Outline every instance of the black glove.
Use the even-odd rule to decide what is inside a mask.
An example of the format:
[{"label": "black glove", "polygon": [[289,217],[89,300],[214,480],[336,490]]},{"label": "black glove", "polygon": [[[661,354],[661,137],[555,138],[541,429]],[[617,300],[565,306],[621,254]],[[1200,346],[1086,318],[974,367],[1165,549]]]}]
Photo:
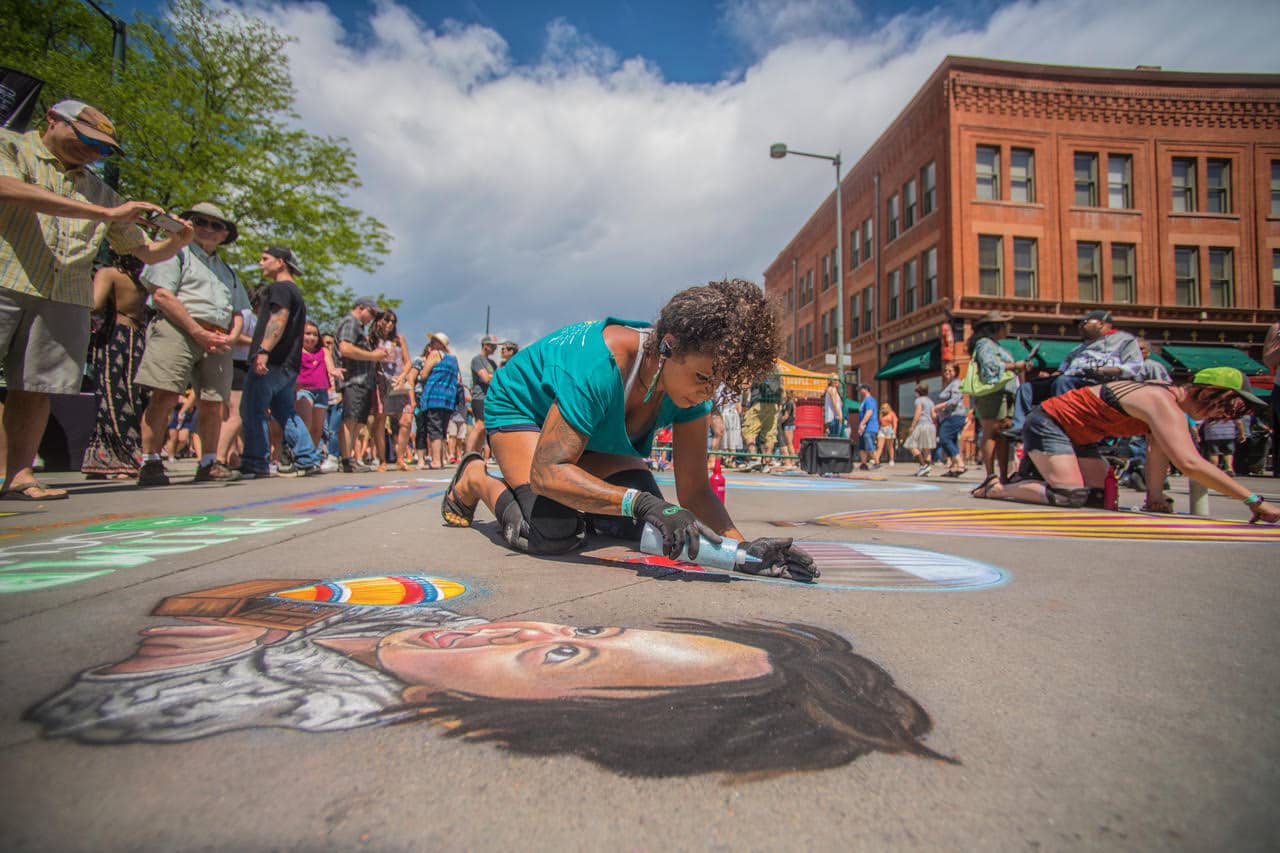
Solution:
[{"label": "black glove", "polygon": [[793,547],[793,538],[758,538],[743,545],[748,555],[760,558],[760,563],[749,561],[739,567],[742,572],[772,577],[779,577],[802,582],[812,582],[821,575],[811,556],[802,550]]},{"label": "black glove", "polygon": [[677,505],[667,503],[658,497],[646,492],[641,492],[632,501],[633,518],[652,525],[661,533],[663,541],[663,552],[666,557],[676,560],[687,545],[689,560],[696,559],[700,544],[699,535],[704,536],[711,542],[718,545],[723,539],[696,519],[693,513]]}]

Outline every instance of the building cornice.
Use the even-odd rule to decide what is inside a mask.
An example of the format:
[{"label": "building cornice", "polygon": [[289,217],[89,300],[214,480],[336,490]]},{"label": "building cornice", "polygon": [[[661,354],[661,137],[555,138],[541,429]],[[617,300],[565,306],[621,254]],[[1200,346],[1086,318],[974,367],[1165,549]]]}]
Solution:
[{"label": "building cornice", "polygon": [[973,113],[1080,122],[1167,127],[1198,127],[1260,129],[1280,129],[1280,90],[1219,92],[1170,91],[1168,87],[1090,85],[1073,82],[1066,85],[1044,85],[1021,80],[1004,81],[958,73],[951,78],[948,94],[955,109]]}]

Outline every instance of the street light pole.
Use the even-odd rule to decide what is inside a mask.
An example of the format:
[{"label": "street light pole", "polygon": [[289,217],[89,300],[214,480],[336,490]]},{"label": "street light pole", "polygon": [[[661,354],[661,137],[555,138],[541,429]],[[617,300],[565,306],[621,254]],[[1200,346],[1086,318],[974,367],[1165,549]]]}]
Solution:
[{"label": "street light pole", "polygon": [[841,154],[826,155],[790,150],[785,143],[776,143],[770,146],[770,156],[775,159],[782,159],[789,154],[831,161],[834,165],[836,181],[835,196],[837,241],[836,256],[833,272],[835,277],[837,293],[836,330],[836,370],[840,388],[846,389],[846,378],[844,368],[844,299],[843,276],[841,270],[843,259],[842,191],[841,184]]},{"label": "street light pole", "polygon": [[[113,32],[112,51],[111,79],[113,83],[118,83],[126,61],[127,25],[123,20],[114,16],[109,13],[93,0],[84,1],[110,23]],[[119,189],[119,164],[113,160],[108,160],[104,166],[104,181],[113,189]]]}]

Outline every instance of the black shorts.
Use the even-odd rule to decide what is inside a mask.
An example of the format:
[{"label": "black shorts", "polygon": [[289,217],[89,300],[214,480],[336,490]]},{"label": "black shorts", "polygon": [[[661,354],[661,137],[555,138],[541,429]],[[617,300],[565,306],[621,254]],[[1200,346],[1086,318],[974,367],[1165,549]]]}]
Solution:
[{"label": "black shorts", "polygon": [[242,391],[244,387],[245,382],[248,372],[248,361],[233,360],[232,367],[233,368],[231,389],[234,391]]},{"label": "black shorts", "polygon": [[1204,440],[1202,443],[1202,452],[1206,454],[1221,455],[1235,455],[1237,442],[1233,439],[1218,439],[1216,440]]},{"label": "black shorts", "polygon": [[478,421],[484,421],[484,397],[473,398],[470,404],[471,415]]},{"label": "black shorts", "polygon": [[426,434],[429,439],[444,439],[446,434],[448,423],[452,415],[452,409],[438,408],[427,409],[423,414]]},{"label": "black shorts", "polygon": [[376,390],[372,384],[348,384],[343,387],[343,421],[365,422],[372,412]]}]

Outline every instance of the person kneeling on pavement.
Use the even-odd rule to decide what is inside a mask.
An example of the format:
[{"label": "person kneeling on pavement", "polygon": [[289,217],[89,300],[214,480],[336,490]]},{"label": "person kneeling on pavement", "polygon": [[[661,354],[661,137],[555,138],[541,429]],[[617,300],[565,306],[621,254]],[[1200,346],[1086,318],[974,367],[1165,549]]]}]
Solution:
[{"label": "person kneeling on pavement", "polygon": [[[723,536],[744,540],[706,478],[709,403],[720,381],[741,388],[772,373],[780,344],[778,320],[759,287],[747,281],[727,280],[689,288],[675,295],[661,311],[656,325],[612,319],[569,325],[521,350],[494,375],[484,403],[489,442],[503,476],[490,477],[478,452],[464,456],[442,502],[442,516],[448,526],[469,526],[480,501],[496,515],[508,545],[532,554],[564,554],[579,546],[588,525],[602,535],[637,541],[646,522],[660,531],[665,555],[674,559],[685,549],[696,559],[701,537],[719,545]],[[762,561],[739,568],[752,573],[809,582],[819,575],[811,557],[786,538],[760,538],[741,546]],[[667,503],[646,465],[657,429],[672,424],[676,488],[681,505]]]},{"label": "person kneeling on pavement", "polygon": [[1091,488],[1102,488],[1108,464],[1100,457],[1097,443],[1106,437],[1128,437],[1149,434],[1146,511],[1171,513],[1171,502],[1161,488],[1170,462],[1198,483],[1244,502],[1253,514],[1252,522],[1280,523],[1280,510],[1232,479],[1200,455],[1187,428],[1186,416],[1196,419],[1241,417],[1251,406],[1260,409],[1266,405],[1251,392],[1247,380],[1238,369],[1217,366],[1196,372],[1191,384],[1180,386],[1156,382],[1119,381],[1076,389],[1045,401],[1026,416],[1022,444],[1044,481],[1025,479],[1003,484],[993,475],[974,491],[975,497],[1072,507],[1085,506]]}]

